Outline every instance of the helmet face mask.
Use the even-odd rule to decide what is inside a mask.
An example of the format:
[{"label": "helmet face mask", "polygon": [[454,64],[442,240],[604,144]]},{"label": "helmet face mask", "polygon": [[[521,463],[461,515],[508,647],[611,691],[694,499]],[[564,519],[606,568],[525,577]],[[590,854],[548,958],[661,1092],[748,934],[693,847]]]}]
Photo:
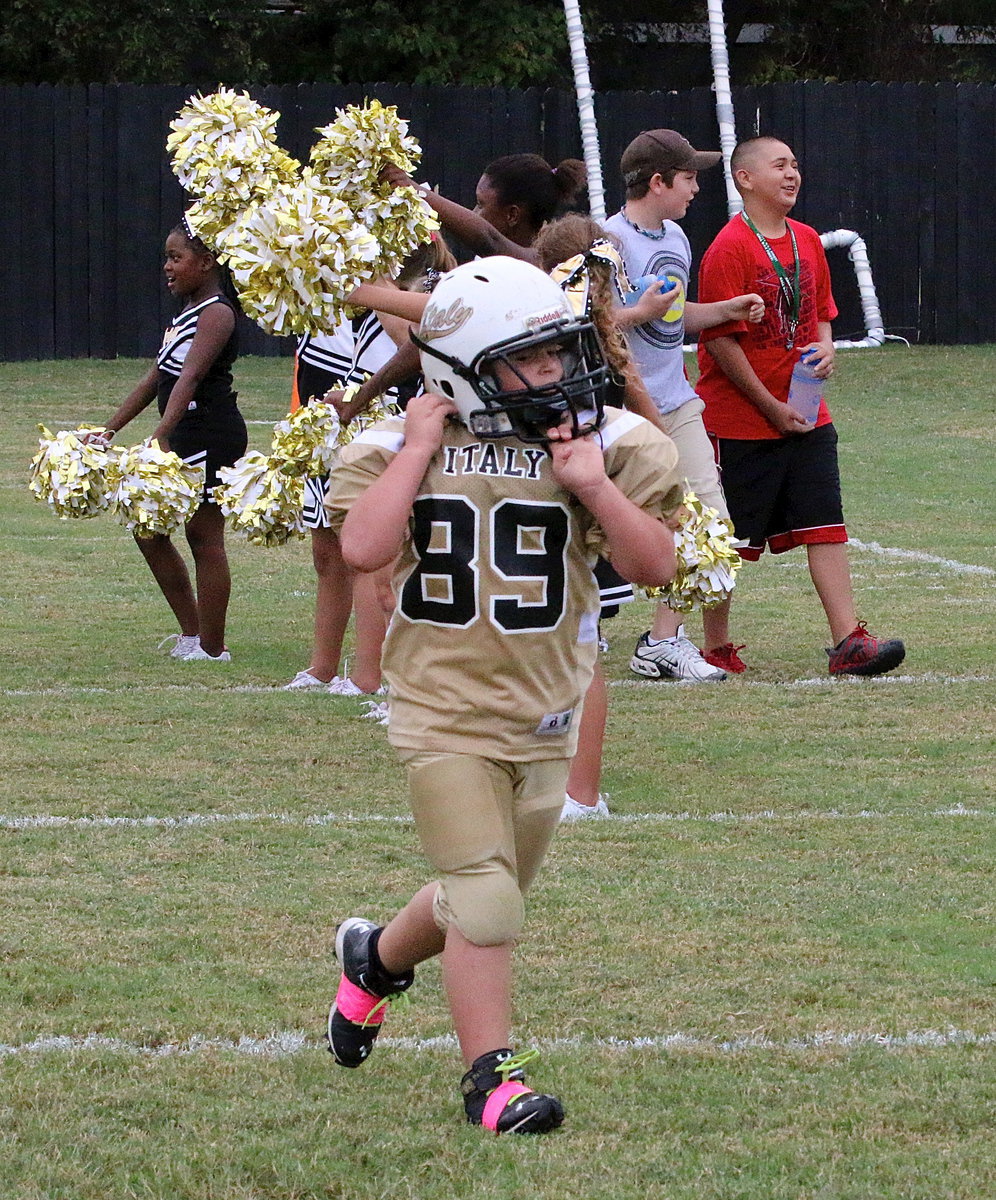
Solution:
[{"label": "helmet face mask", "polygon": [[[442,277],[414,339],[420,350],[427,389],[452,399],[464,424],[475,436],[490,439],[514,436],[524,441],[546,443],[548,428],[570,421],[573,436],[582,436],[599,426],[603,419],[603,396],[609,373],[594,329],[589,320],[576,317],[559,286],[539,269],[518,260],[500,257],[469,262]],[[561,363],[560,377],[531,384],[530,360],[538,356],[549,362],[551,347]]]}]

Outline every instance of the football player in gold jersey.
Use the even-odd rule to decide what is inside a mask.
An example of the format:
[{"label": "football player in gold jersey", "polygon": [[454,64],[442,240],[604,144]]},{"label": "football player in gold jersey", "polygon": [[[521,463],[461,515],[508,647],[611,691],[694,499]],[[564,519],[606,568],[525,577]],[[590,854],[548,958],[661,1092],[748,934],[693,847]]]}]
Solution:
[{"label": "football player in gold jersey", "polygon": [[344,448],[326,500],[347,562],[361,572],[393,563],[397,605],[382,655],[390,696],[389,738],[406,766],[417,833],[436,874],[385,927],[355,916],[339,925],[335,945],[343,976],[328,1021],[329,1050],[341,1066],[359,1067],[373,1047],[388,1001],[411,986],[415,965],[441,953],[444,984],[466,1069],[461,1086],[467,1120],[499,1132],[546,1132],[563,1122],[561,1102],[525,1086],[522,1055],[510,1049],[511,952],[524,920],[523,895],[537,873],[560,816],[580,712],[597,653],[598,592],[591,569],[600,552],[630,581],[663,586],[675,573],[674,540],[663,519],[681,500],[674,445],[640,416],[602,406],[607,368],[591,322],[575,315],[558,285],[535,266],[499,256],[467,263],[440,279],[417,333],[427,393],[410,401],[405,417],[379,423]]}]

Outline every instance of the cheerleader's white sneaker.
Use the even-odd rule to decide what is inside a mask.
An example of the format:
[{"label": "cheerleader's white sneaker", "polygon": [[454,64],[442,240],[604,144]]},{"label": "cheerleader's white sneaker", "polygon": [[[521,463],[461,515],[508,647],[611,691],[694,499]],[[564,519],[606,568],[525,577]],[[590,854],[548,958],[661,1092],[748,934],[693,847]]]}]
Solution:
[{"label": "cheerleader's white sneaker", "polygon": [[328,688],[329,684],[313,675],[307,670],[302,670],[297,673],[290,683],[284,685],[283,690],[292,690],[318,688]]},{"label": "cheerleader's white sneaker", "polygon": [[199,635],[172,634],[162,640],[156,648],[162,650],[165,646],[172,644],[168,652],[170,657],[178,659],[184,659],[195,649],[199,648]]},{"label": "cheerleader's white sneaker", "polygon": [[573,799],[569,794],[565,794],[565,800],[561,814],[561,821],[573,821],[587,819],[609,818],[610,813],[607,803],[608,796],[604,793],[599,793],[597,803],[592,806],[583,804]]},{"label": "cheerleader's white sneaker", "polygon": [[227,662],[231,662],[231,655],[227,648],[223,650],[220,654],[213,656],[207,653],[199,644],[190,652],[184,656],[183,661],[188,662],[196,661]]}]

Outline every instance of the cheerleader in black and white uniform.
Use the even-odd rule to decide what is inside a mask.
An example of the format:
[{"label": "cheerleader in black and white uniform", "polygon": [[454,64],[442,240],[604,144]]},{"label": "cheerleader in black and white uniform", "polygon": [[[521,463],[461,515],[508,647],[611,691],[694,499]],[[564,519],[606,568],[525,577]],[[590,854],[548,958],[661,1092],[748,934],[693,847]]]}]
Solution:
[{"label": "cheerleader in black and white uniform", "polygon": [[[393,603],[389,572],[370,576],[358,576],[343,564],[338,539],[332,530],[325,508],[328,475],[306,479],[303,523],[311,532],[313,562],[318,580],[310,664],[285,685],[288,690],[322,688],[337,696],[373,695],[380,689],[380,649]],[[439,274],[456,264],[444,243],[437,239],[416,249],[406,259],[396,280],[384,286],[358,289],[356,303],[371,306],[326,334],[307,334],[299,340],[296,357],[292,406],[306,405],[311,399],[337,395],[329,390],[344,384],[360,384],[391,360],[400,344],[409,344],[410,321],[419,319],[421,311],[399,315],[375,311],[377,300],[429,292]],[[339,674],[343,641],[352,608],[355,621],[354,655],[350,671]],[[412,388],[387,388],[382,402],[405,405]],[[369,302],[361,297],[369,291]]]},{"label": "cheerleader in black and white uniform", "polygon": [[170,655],[186,660],[229,661],[224,629],[232,583],[224,543],[224,517],[210,498],[219,467],[231,465],[247,451],[247,430],[233,390],[231,367],[238,353],[237,316],[233,301],[225,294],[222,270],[212,252],[183,226],[177,226],[166,239],[164,269],[169,291],[183,302],[181,311],[165,332],[157,360],[109,421],[103,436],[108,439],[157,399],[159,419],[153,434],[163,450],[172,450],[187,462],[205,466],[205,498],[184,528],[194,561],[196,592],[186,564],[168,535],[135,538],[180,626]]}]

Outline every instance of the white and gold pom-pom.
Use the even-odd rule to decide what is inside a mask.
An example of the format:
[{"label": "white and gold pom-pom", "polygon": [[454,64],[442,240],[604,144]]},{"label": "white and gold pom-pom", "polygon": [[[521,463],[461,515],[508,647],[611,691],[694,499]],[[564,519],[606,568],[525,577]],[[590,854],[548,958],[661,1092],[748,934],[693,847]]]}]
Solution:
[{"label": "white and gold pom-pom", "polygon": [[205,481],[204,467],[187,464],[175,453],[162,450],[156,439],[148,439],[136,446],[118,450],[109,463],[108,476],[111,486],[110,500],[119,520],[138,537],[170,534],[191,518],[203,501]]},{"label": "white and gold pom-pom", "polygon": [[375,192],[379,172],[386,163],[392,163],[408,173],[414,170],[421,157],[421,149],[416,139],[408,135],[408,123],[399,117],[396,107],[383,105],[375,98],[360,106],[350,106],[336,110],[336,118],[331,124],[316,130],[321,136],[311,151],[310,160],[317,173],[349,203]]},{"label": "white and gold pom-pom", "polygon": [[311,165],[323,188],[327,188],[349,205],[376,240],[380,248],[376,274],[393,276],[404,258],[418,246],[426,242],[439,227],[438,218],[413,187],[396,189],[378,179],[381,169],[389,162],[408,172],[413,171],[421,158],[421,148],[416,139],[408,135],[408,123],[399,117],[395,106],[385,106],[375,99],[364,104],[336,110],[336,119],[329,125],[316,130],[322,136],[312,149],[310,157]]},{"label": "white and gold pom-pom", "polygon": [[83,426],[76,430],[63,430],[53,435],[45,426],[40,425],[39,449],[31,462],[29,488],[38,500],[46,502],[60,519],[93,517],[111,506],[107,474],[108,456],[106,442],[85,441],[82,434],[103,432],[101,427]]},{"label": "white and gold pom-pom", "polygon": [[731,595],[741,562],[731,526],[715,509],[702,503],[694,493],[688,492],[682,502],[687,512],[674,536],[677,561],[676,577],[666,588],[646,588],[647,597],[662,600],[677,612],[689,612],[699,607],[708,608],[720,603]]},{"label": "white and gold pom-pom", "polygon": [[337,447],[340,430],[339,416],[334,407],[321,401],[313,401],[297,409],[275,425],[271,445],[270,462],[286,476],[317,476],[328,472],[337,456]]},{"label": "white and gold pom-pom", "polygon": [[346,298],[360,283],[373,277],[380,250],[377,242],[343,202],[314,186],[310,175],[296,183],[276,186],[265,202],[248,206],[227,229],[220,231],[212,245],[230,268],[245,312],[268,332],[277,335],[324,330],[335,326],[342,318]]},{"label": "white and gold pom-pom", "polygon": [[184,188],[197,197],[216,196],[225,207],[234,210],[264,198],[277,183],[293,181],[297,176],[299,163],[282,150],[275,138],[275,127],[280,115],[253,101],[247,93],[222,88],[213,94],[192,96],[171,123],[166,149],[173,155],[173,168]]},{"label": "white and gold pom-pom", "polygon": [[304,485],[303,476],[287,476],[272,459],[257,452],[249,452],[229,468],[220,468],[218,474],[221,482],[214,490],[213,497],[233,531],[244,533],[252,544],[268,547],[281,546],[292,538],[301,538],[305,535],[302,519]]},{"label": "white and gold pom-pom", "polygon": [[440,226],[437,216],[413,188],[407,187],[391,190],[380,185],[379,192],[375,192],[358,211],[359,220],[377,241],[380,251],[376,266],[376,274],[394,277],[405,258],[419,246],[429,241]]}]

